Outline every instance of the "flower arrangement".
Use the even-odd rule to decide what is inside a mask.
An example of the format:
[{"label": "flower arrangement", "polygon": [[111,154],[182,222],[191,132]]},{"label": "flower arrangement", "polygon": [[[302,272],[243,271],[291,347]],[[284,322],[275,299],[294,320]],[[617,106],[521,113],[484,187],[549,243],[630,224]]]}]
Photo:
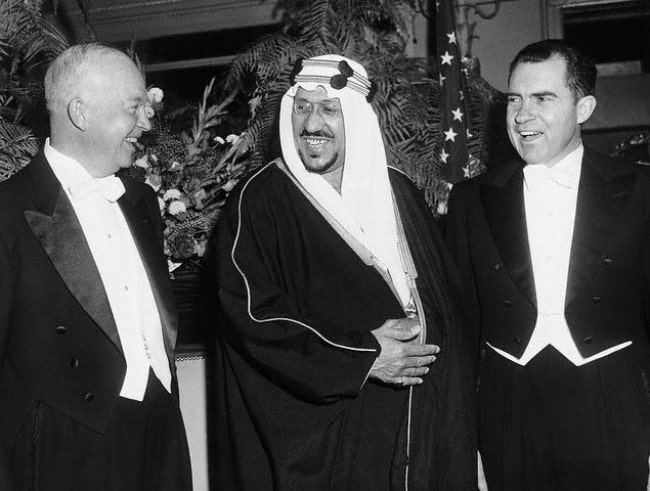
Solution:
[{"label": "flower arrangement", "polygon": [[205,89],[190,129],[175,131],[171,127],[186,110],[165,112],[163,105],[164,92],[155,86],[148,90],[152,130],[141,137],[142,150],[131,171],[138,178],[142,179],[156,191],[165,228],[165,251],[172,276],[174,270],[188,260],[198,259],[204,254],[209,232],[215,223],[228,194],[239,180],[244,176],[250,166],[244,159],[247,153],[242,135],[231,134],[224,138],[215,134],[227,114],[226,107],[234,101],[235,93],[230,94],[219,103],[209,105],[208,100],[215,82],[214,77]]},{"label": "flower arrangement", "polygon": [[632,161],[638,164],[650,166],[650,131],[641,131],[643,132],[633,134],[617,144],[609,154],[614,157],[624,158]]}]

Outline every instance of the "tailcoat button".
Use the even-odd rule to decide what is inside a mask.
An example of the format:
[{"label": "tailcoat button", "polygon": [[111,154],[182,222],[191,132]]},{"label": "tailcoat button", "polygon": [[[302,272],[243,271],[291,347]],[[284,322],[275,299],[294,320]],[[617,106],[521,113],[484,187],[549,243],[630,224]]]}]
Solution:
[{"label": "tailcoat button", "polygon": [[493,266],[494,269],[498,271],[499,270],[501,269],[501,264],[499,263],[494,263]]},{"label": "tailcoat button", "polygon": [[519,338],[521,337],[516,336],[513,340],[514,343],[518,345],[521,345],[522,343],[521,339]]},{"label": "tailcoat button", "polygon": [[505,307],[511,308],[513,306],[513,302],[511,300],[507,299],[503,301],[503,303]]},{"label": "tailcoat button", "polygon": [[592,298],[592,302],[595,304],[597,304],[601,302],[602,301],[602,297],[600,296],[595,296],[593,297]]},{"label": "tailcoat button", "polygon": [[605,265],[609,265],[612,264],[613,260],[609,257],[605,257],[604,259],[603,257],[603,262]]},{"label": "tailcoat button", "polygon": [[61,326],[57,326],[56,329],[55,329],[58,334],[65,334],[67,330],[68,329],[64,326],[60,325]]},{"label": "tailcoat button", "polygon": [[94,394],[90,392],[89,392],[84,395],[84,400],[88,402],[91,402],[94,398]]},{"label": "tailcoat button", "polygon": [[588,336],[584,338],[583,341],[586,344],[590,344],[594,341],[593,340],[592,336]]},{"label": "tailcoat button", "polygon": [[70,364],[72,368],[78,368],[80,365],[80,360],[77,358],[73,358],[70,360]]}]

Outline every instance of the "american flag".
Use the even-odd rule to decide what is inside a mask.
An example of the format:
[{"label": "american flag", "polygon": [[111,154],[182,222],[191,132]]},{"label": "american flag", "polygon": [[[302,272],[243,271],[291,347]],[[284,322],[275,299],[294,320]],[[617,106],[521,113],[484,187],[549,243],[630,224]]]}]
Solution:
[{"label": "american flag", "polygon": [[461,53],[456,35],[455,22],[454,0],[437,0],[436,5],[436,47],[439,69],[439,80],[441,87],[441,119],[444,138],[439,157],[443,164],[442,176],[449,184],[454,184],[470,176],[470,168],[468,164],[468,154],[467,141],[470,134],[468,128],[468,121],[469,115],[466,109],[463,93],[465,82],[461,59]]}]

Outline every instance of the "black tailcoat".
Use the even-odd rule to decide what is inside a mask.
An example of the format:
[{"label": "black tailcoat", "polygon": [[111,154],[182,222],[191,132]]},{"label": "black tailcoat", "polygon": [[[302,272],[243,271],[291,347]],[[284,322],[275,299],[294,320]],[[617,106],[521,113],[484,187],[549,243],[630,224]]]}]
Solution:
[{"label": "black tailcoat", "polygon": [[[629,340],[647,347],[646,330],[650,272],[650,175],[646,168],[612,160],[585,148],[577,201],[574,231],[571,248],[565,305],[565,316],[573,338],[581,355],[587,357]],[[513,160],[478,178],[457,185],[451,193],[448,236],[467,289],[466,298],[473,314],[475,331],[470,334],[476,344],[480,338],[516,357],[523,354],[532,334],[537,318],[534,280],[527,233],[523,192],[523,161]]]},{"label": "black tailcoat", "polygon": [[[41,152],[26,168],[0,186],[0,482],[7,483],[13,442],[20,429],[36,420],[35,414],[45,405],[99,433],[104,431],[121,389],[126,369],[126,364],[112,312],[98,271],[78,220],[70,202]],[[171,370],[175,377],[173,358],[177,321],[162,246],[162,231],[157,201],[151,189],[144,184],[126,180],[126,194],[118,201],[142,258],[162,322],[164,341]]]},{"label": "black tailcoat", "polygon": [[[616,414],[594,408],[595,419],[614,422],[623,429],[615,435],[619,444],[603,446],[605,452],[622,455],[632,447],[642,449],[633,456],[640,461],[641,479],[647,476],[648,435],[633,428],[646,428],[650,409],[647,383],[650,372],[650,352],[647,332],[650,291],[650,174],[647,168],[613,160],[585,148],[578,190],[574,229],[571,246],[564,314],[573,340],[582,356],[589,357],[627,341],[634,343],[618,353],[615,359],[625,359],[626,368],[617,367],[613,374],[609,357],[591,362],[570,374],[601,373],[600,382],[581,385],[574,393],[583,395],[581,402],[595,393],[602,394],[604,407],[620,406],[619,401],[633,401],[634,422],[621,410]],[[538,381],[570,364],[560,355],[555,356],[562,364],[552,364],[549,371],[538,371],[529,364],[525,370],[513,362],[502,362],[494,369],[496,359],[504,360],[485,345],[485,341],[517,358],[522,356],[533,334],[537,319],[534,278],[527,232],[523,188],[523,161],[514,160],[504,163],[483,176],[455,185],[450,198],[447,235],[460,272],[465,292],[466,312],[473,321],[465,325],[465,342],[474,354],[480,398],[481,443],[494,476],[503,473],[514,480],[531,465],[526,455],[500,459],[517,445],[508,439],[511,434],[541,435],[541,441],[548,436],[539,427],[550,428],[549,433],[565,426],[574,408],[554,419],[545,414],[545,425],[529,424],[529,408],[565,403],[565,395],[559,395],[562,384],[548,386],[543,393],[532,398],[503,380]],[[590,442],[607,429],[598,427],[584,432],[575,431],[570,438],[590,448]],[[549,349],[535,358],[547,360],[555,353]],[[516,400],[526,411],[515,409],[510,400]],[[539,452],[550,450],[536,443]],[[621,469],[611,469],[613,475]]]}]

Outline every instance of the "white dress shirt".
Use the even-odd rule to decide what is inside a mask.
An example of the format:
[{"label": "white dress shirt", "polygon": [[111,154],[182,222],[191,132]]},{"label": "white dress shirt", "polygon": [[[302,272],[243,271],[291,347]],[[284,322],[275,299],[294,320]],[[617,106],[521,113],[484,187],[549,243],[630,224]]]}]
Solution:
[{"label": "white dress shirt", "polygon": [[526,219],[530,251],[534,276],[538,315],[534,331],[520,360],[506,352],[488,344],[493,349],[503,356],[521,365],[525,365],[547,346],[551,345],[575,365],[580,366],[631,345],[631,340],[586,358],[580,354],[570,332],[565,316],[565,301],[571,248],[575,218],[578,189],[584,148],[581,144],[577,149],[550,168],[542,164],[528,165],[524,168],[524,195]]},{"label": "white dress shirt", "polygon": [[[171,375],[164,344],[160,317],[141,257],[122,212],[116,201],[124,191],[121,181],[113,176],[95,179],[75,160],[60,153],[50,145],[48,139],[45,144],[44,152],[48,162],[70,201],[79,221],[103,283],[116,325],[126,362],[127,368],[120,396],[137,401],[143,400],[147,384],[150,366],[167,391],[171,393]],[[106,183],[112,186],[111,197],[105,197],[99,188]]]}]

